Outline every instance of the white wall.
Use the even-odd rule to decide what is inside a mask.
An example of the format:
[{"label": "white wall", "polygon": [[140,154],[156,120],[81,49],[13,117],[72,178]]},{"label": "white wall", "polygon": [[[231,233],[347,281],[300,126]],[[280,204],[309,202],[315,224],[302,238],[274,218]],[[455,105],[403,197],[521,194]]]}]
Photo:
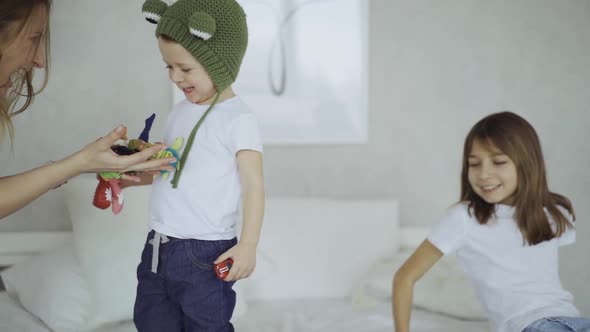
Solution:
[{"label": "white wall", "polygon": [[371,0],[370,143],[363,146],[272,148],[266,150],[266,173],[272,193],[318,196],[394,196],[400,199],[401,225],[428,225],[435,221],[447,206],[458,200],[460,165],[463,140],[469,129],[478,119],[492,112],[511,110],[524,116],[535,126],[542,141],[552,190],[567,196],[573,201],[578,217],[578,243],[562,251],[562,278],[565,286],[573,291],[577,304],[586,316],[590,316],[590,269],[586,265],[590,248],[590,177],[586,174],[590,168],[590,111],[590,67],[590,2],[544,0],[506,1],[411,1]]},{"label": "white wall", "polygon": [[[429,225],[457,198],[459,191],[460,154],[464,137],[469,129],[478,119],[491,112],[511,110],[524,116],[535,126],[542,140],[552,189],[571,198],[578,214],[578,243],[562,251],[562,276],[565,286],[574,292],[577,304],[586,316],[590,316],[590,268],[585,267],[590,249],[590,177],[586,174],[590,166],[590,135],[587,128],[590,123],[590,67],[590,2],[583,0],[557,1],[552,0],[490,1],[457,0],[442,2],[434,0],[371,0],[370,77],[370,116],[369,143],[365,145],[297,147],[275,146],[265,148],[265,168],[268,194],[331,197],[399,197],[402,225]],[[56,0],[53,22],[53,71],[50,85],[29,113],[18,118],[14,157],[4,146],[0,164],[0,174],[8,174],[60,157],[102,134],[119,122],[128,123],[132,136],[143,128],[143,119],[153,112],[161,112],[152,132],[158,138],[170,98],[166,76],[153,36],[153,27],[144,21],[140,14],[141,1],[90,1]],[[68,228],[59,189],[3,222],[0,230],[43,230]]]}]

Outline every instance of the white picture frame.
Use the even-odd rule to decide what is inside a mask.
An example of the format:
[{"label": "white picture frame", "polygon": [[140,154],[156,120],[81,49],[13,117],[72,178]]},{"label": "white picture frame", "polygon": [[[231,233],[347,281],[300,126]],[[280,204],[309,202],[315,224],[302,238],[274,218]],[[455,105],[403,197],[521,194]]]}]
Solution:
[{"label": "white picture frame", "polygon": [[[232,87],[258,117],[264,145],[362,144],[368,141],[368,26],[369,0],[239,0],[248,16],[249,44],[238,79]],[[173,104],[185,99],[182,92],[173,85]],[[276,43],[275,36],[282,36],[284,44]],[[270,57],[274,40],[274,51]]]}]

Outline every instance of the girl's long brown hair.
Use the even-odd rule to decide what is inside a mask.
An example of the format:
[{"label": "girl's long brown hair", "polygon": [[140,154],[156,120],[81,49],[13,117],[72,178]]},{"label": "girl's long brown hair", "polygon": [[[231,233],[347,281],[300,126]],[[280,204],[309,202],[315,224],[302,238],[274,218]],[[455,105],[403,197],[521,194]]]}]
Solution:
[{"label": "girl's long brown hair", "polygon": [[[13,87],[9,94],[4,97],[0,97],[0,141],[7,129],[12,140],[14,131],[11,119],[14,116],[26,110],[32,103],[35,95],[41,92],[47,84],[49,76],[49,63],[50,53],[49,46],[50,42],[49,25],[49,14],[52,4],[52,0],[2,0],[0,3],[0,61],[2,58],[3,48],[9,45],[19,34],[26,26],[30,19],[35,8],[42,6],[47,10],[47,25],[44,35],[44,44],[38,47],[45,47],[46,57],[45,77],[41,88],[36,92],[33,86],[33,67],[23,71],[15,73],[11,79],[13,82]],[[20,107],[15,107],[21,96],[25,98]],[[8,33],[15,24],[17,28],[14,33]]]},{"label": "girl's long brown hair", "polygon": [[[461,180],[461,201],[469,202],[469,214],[473,213],[480,224],[486,224],[494,212],[494,205],[486,202],[473,191],[468,179],[469,166],[468,159],[475,140],[484,144],[491,144],[503,152],[515,163],[518,181],[517,188],[514,194],[515,219],[526,243],[533,245],[561,236],[566,229],[572,225],[557,206],[562,206],[575,218],[573,208],[570,202],[566,197],[549,191],[544,160],[539,139],[533,127],[523,118],[511,112],[502,112],[489,115],[475,124],[466,137],[464,147]],[[557,225],[554,233],[544,209],[550,214]]]}]

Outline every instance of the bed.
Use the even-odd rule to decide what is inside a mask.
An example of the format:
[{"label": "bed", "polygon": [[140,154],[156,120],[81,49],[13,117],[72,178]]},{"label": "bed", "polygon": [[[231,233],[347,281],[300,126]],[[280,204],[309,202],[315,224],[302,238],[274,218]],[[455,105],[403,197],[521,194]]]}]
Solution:
[{"label": "bed", "polygon": [[[257,270],[251,279],[237,284],[238,300],[233,321],[238,332],[302,332],[306,331],[339,332],[393,332],[389,296],[392,273],[403,261],[411,249],[421,242],[428,230],[423,228],[398,228],[398,203],[395,199],[363,200],[309,199],[291,198],[268,198],[263,236],[260,243]],[[66,204],[73,227],[73,232],[23,233],[0,233],[0,266],[15,266],[1,274],[8,290],[0,293],[0,331],[15,332],[81,331],[112,332],[135,331],[131,318],[135,281],[134,271],[145,234],[145,202],[149,192],[142,188],[128,188],[123,214],[113,217],[110,212],[93,209],[82,197],[90,195],[95,184],[95,179],[82,178],[71,181],[65,189]],[[413,312],[411,327],[413,332],[455,331],[489,332],[489,327],[469,290],[465,289],[465,281],[455,263],[451,261],[440,265],[439,270],[417,288],[415,294],[417,307]],[[112,279],[126,268],[129,272],[128,278]],[[458,292],[470,294],[468,298],[456,296]]]},{"label": "bed", "polygon": [[[390,310],[385,306],[369,311],[356,309],[346,300],[287,300],[285,301],[271,301],[250,304],[247,315],[234,322],[236,331],[245,332],[292,332],[305,331],[338,332],[393,332]],[[487,324],[479,321],[464,321],[424,310],[417,309],[413,312],[412,331],[419,332],[451,331],[458,332],[489,332]],[[51,332],[48,327],[21,307],[4,293],[0,293],[0,331],[21,332]],[[95,330],[97,332],[127,332],[136,331],[131,322],[123,322]]]}]

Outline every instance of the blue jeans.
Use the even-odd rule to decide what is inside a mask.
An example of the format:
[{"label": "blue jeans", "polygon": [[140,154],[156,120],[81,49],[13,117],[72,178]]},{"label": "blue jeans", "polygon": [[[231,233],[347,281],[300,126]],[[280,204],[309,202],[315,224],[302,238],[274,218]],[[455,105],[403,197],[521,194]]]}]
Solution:
[{"label": "blue jeans", "polygon": [[577,317],[552,317],[540,319],[534,322],[521,332],[590,332],[590,320],[585,318]]},{"label": "blue jeans", "polygon": [[233,332],[234,329],[230,321],[236,302],[236,295],[232,288],[233,282],[226,282],[217,278],[213,269],[213,262],[223,253],[231,248],[237,243],[237,239],[214,241],[207,241],[190,239],[186,240],[169,237],[169,242],[160,244],[157,273],[152,272],[152,261],[153,245],[148,242],[155,236],[153,230],[148,236],[137,271],[138,282],[136,300],[134,310],[134,322],[138,332]]}]

